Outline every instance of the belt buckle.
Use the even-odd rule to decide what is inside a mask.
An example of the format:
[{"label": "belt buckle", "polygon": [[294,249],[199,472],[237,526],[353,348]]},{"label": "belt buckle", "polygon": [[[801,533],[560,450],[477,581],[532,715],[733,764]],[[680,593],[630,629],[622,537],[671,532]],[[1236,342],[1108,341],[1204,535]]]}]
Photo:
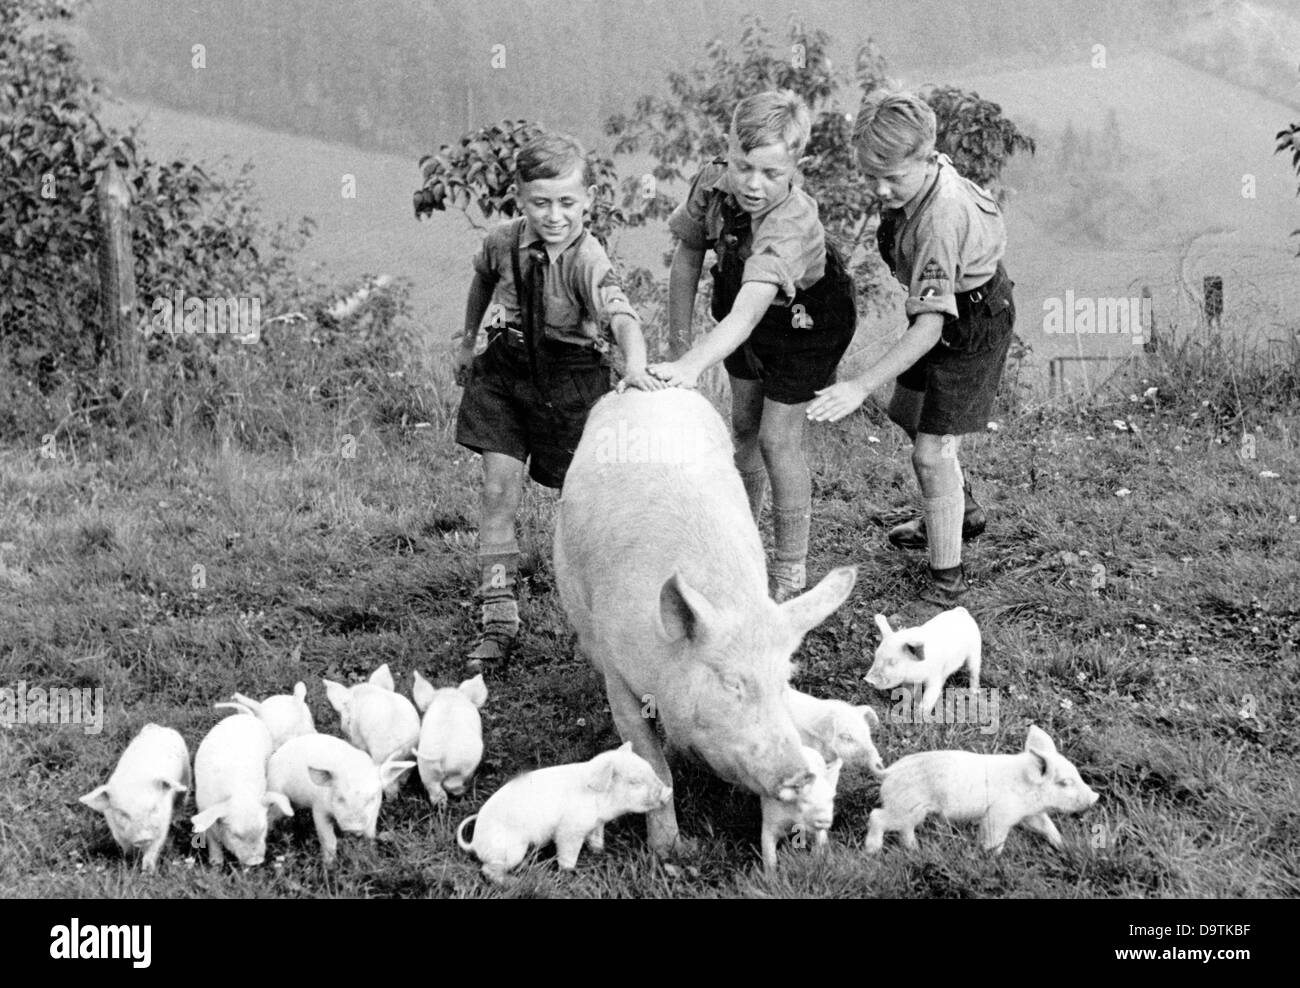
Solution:
[{"label": "belt buckle", "polygon": [[521,348],[525,346],[526,341],[522,330],[513,326],[506,326],[505,330],[507,337],[507,342],[509,345]]}]

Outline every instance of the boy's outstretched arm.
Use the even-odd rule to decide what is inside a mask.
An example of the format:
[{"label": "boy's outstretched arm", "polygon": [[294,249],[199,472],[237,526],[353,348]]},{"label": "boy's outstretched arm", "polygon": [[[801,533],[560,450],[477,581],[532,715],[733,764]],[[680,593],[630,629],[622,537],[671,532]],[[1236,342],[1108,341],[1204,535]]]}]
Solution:
[{"label": "boy's outstretched arm", "polygon": [[482,272],[476,271],[471,282],[466,306],[464,328],[459,335],[460,345],[453,354],[455,383],[463,388],[468,382],[469,369],[472,362],[475,342],[479,326],[491,300],[496,281]]},{"label": "boy's outstretched arm", "polygon": [[857,409],[871,393],[895,378],[914,364],[938,342],[943,328],[943,315],[927,311],[918,315],[909,329],[877,362],[857,377],[830,386],[816,392],[818,396],[809,405],[806,412],[807,418],[814,421],[837,421]]},{"label": "boy's outstretched arm", "polygon": [[625,361],[626,376],[619,384],[619,391],[628,386],[644,390],[660,390],[669,386],[649,374],[646,368],[646,349],[641,323],[637,320],[618,313],[611,319],[611,328]]},{"label": "boy's outstretched arm", "polygon": [[673,362],[650,365],[650,373],[669,384],[692,388],[702,373],[729,355],[747,339],[777,295],[777,284],[753,281],[743,283],[728,315],[717,324],[711,332],[702,338],[685,355]]},{"label": "boy's outstretched arm", "polygon": [[[675,248],[669,276],[668,314],[669,322],[669,341],[689,341],[694,306],[706,251],[688,246],[679,241]],[[668,355],[674,359],[680,354],[673,352]]]}]

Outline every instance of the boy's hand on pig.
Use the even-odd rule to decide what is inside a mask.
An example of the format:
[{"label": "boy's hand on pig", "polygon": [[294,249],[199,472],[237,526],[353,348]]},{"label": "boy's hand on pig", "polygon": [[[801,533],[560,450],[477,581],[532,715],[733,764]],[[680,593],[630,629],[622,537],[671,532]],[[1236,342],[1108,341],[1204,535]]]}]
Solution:
[{"label": "boy's hand on pig", "polygon": [[699,371],[687,365],[684,361],[676,361],[651,364],[648,369],[649,373],[667,385],[686,388],[695,388],[699,377]]},{"label": "boy's hand on pig", "polygon": [[807,418],[812,421],[838,421],[859,408],[867,398],[869,391],[856,378],[831,385],[816,392],[818,396],[809,405],[806,411]]},{"label": "boy's hand on pig", "polygon": [[654,376],[645,367],[638,369],[629,368],[627,374],[619,382],[616,389],[620,394],[629,387],[647,391],[655,391],[665,389],[672,385]]}]

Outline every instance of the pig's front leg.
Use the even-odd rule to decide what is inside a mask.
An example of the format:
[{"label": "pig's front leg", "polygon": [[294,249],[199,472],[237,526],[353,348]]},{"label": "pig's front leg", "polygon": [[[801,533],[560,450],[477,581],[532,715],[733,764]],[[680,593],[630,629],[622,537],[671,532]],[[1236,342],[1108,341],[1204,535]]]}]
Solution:
[{"label": "pig's front leg", "polygon": [[1021,821],[1026,827],[1043,835],[1051,844],[1055,848],[1059,850],[1064,846],[1062,837],[1058,829],[1045,811],[1025,818]]},{"label": "pig's front leg", "polygon": [[595,853],[603,853],[605,848],[604,837],[604,823],[599,823],[586,835],[586,843],[588,848]]},{"label": "pig's front leg", "polygon": [[1005,845],[1005,841],[1014,823],[1015,822],[991,811],[982,818],[980,825],[980,835],[983,848],[987,851],[992,851],[996,854],[1001,854]]},{"label": "pig's front leg", "polygon": [[[621,738],[632,743],[633,751],[647,761],[664,784],[671,787],[674,781],[650,719],[642,715],[643,705],[640,698],[612,673],[606,672],[607,695],[615,725]],[[646,813],[647,841],[652,851],[659,856],[669,856],[678,842],[679,833],[674,802],[671,798],[665,806]]]},{"label": "pig's front leg", "polygon": [[761,855],[765,871],[770,874],[775,870],[777,862],[776,850],[777,838],[777,829],[765,822],[761,831]]},{"label": "pig's front leg", "polygon": [[571,827],[560,830],[556,836],[556,857],[558,865],[562,870],[571,871],[575,869],[585,839],[588,835],[582,827]]},{"label": "pig's front leg", "polygon": [[218,823],[208,830],[205,835],[210,865],[219,868],[223,865],[224,861],[223,847],[217,833],[217,828],[222,825]]},{"label": "pig's front leg", "polygon": [[313,809],[312,814],[321,847],[323,863],[328,866],[333,864],[336,858],[338,841],[330,814],[326,808],[316,805]]},{"label": "pig's front leg", "polygon": [[927,714],[933,714],[935,707],[940,700],[944,684],[944,679],[940,677],[925,681],[922,702],[922,706]]}]

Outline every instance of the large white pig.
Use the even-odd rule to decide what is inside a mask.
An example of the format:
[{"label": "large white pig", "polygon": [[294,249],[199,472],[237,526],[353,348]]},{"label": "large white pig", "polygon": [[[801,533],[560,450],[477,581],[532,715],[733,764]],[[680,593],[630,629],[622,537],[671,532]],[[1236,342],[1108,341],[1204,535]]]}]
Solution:
[{"label": "large white pig", "polygon": [[182,737],[176,730],[148,722],[128,745],[107,782],[79,798],[80,803],[104,814],[113,837],[124,852],[143,851],[142,868],[144,872],[155,872],[160,853],[167,840],[176,796],[188,792],[192,779],[188,749]]},{"label": "large white pig", "polygon": [[[721,777],[761,795],[791,800],[810,779],[798,733],[784,697],[791,671],[790,660],[805,634],[845,601],[857,576],[854,567],[839,567],[809,591],[778,606],[768,594],[764,552],[734,460],[729,431],[707,400],[693,391],[670,389],[656,392],[629,391],[607,395],[593,407],[564,485],[558,513],[554,558],[559,595],[582,650],[603,675],[617,731],[670,787],[673,781],[652,721],[661,721],[670,744],[696,754]],[[679,835],[672,801],[647,815],[649,845],[659,854],[671,853]]]}]

